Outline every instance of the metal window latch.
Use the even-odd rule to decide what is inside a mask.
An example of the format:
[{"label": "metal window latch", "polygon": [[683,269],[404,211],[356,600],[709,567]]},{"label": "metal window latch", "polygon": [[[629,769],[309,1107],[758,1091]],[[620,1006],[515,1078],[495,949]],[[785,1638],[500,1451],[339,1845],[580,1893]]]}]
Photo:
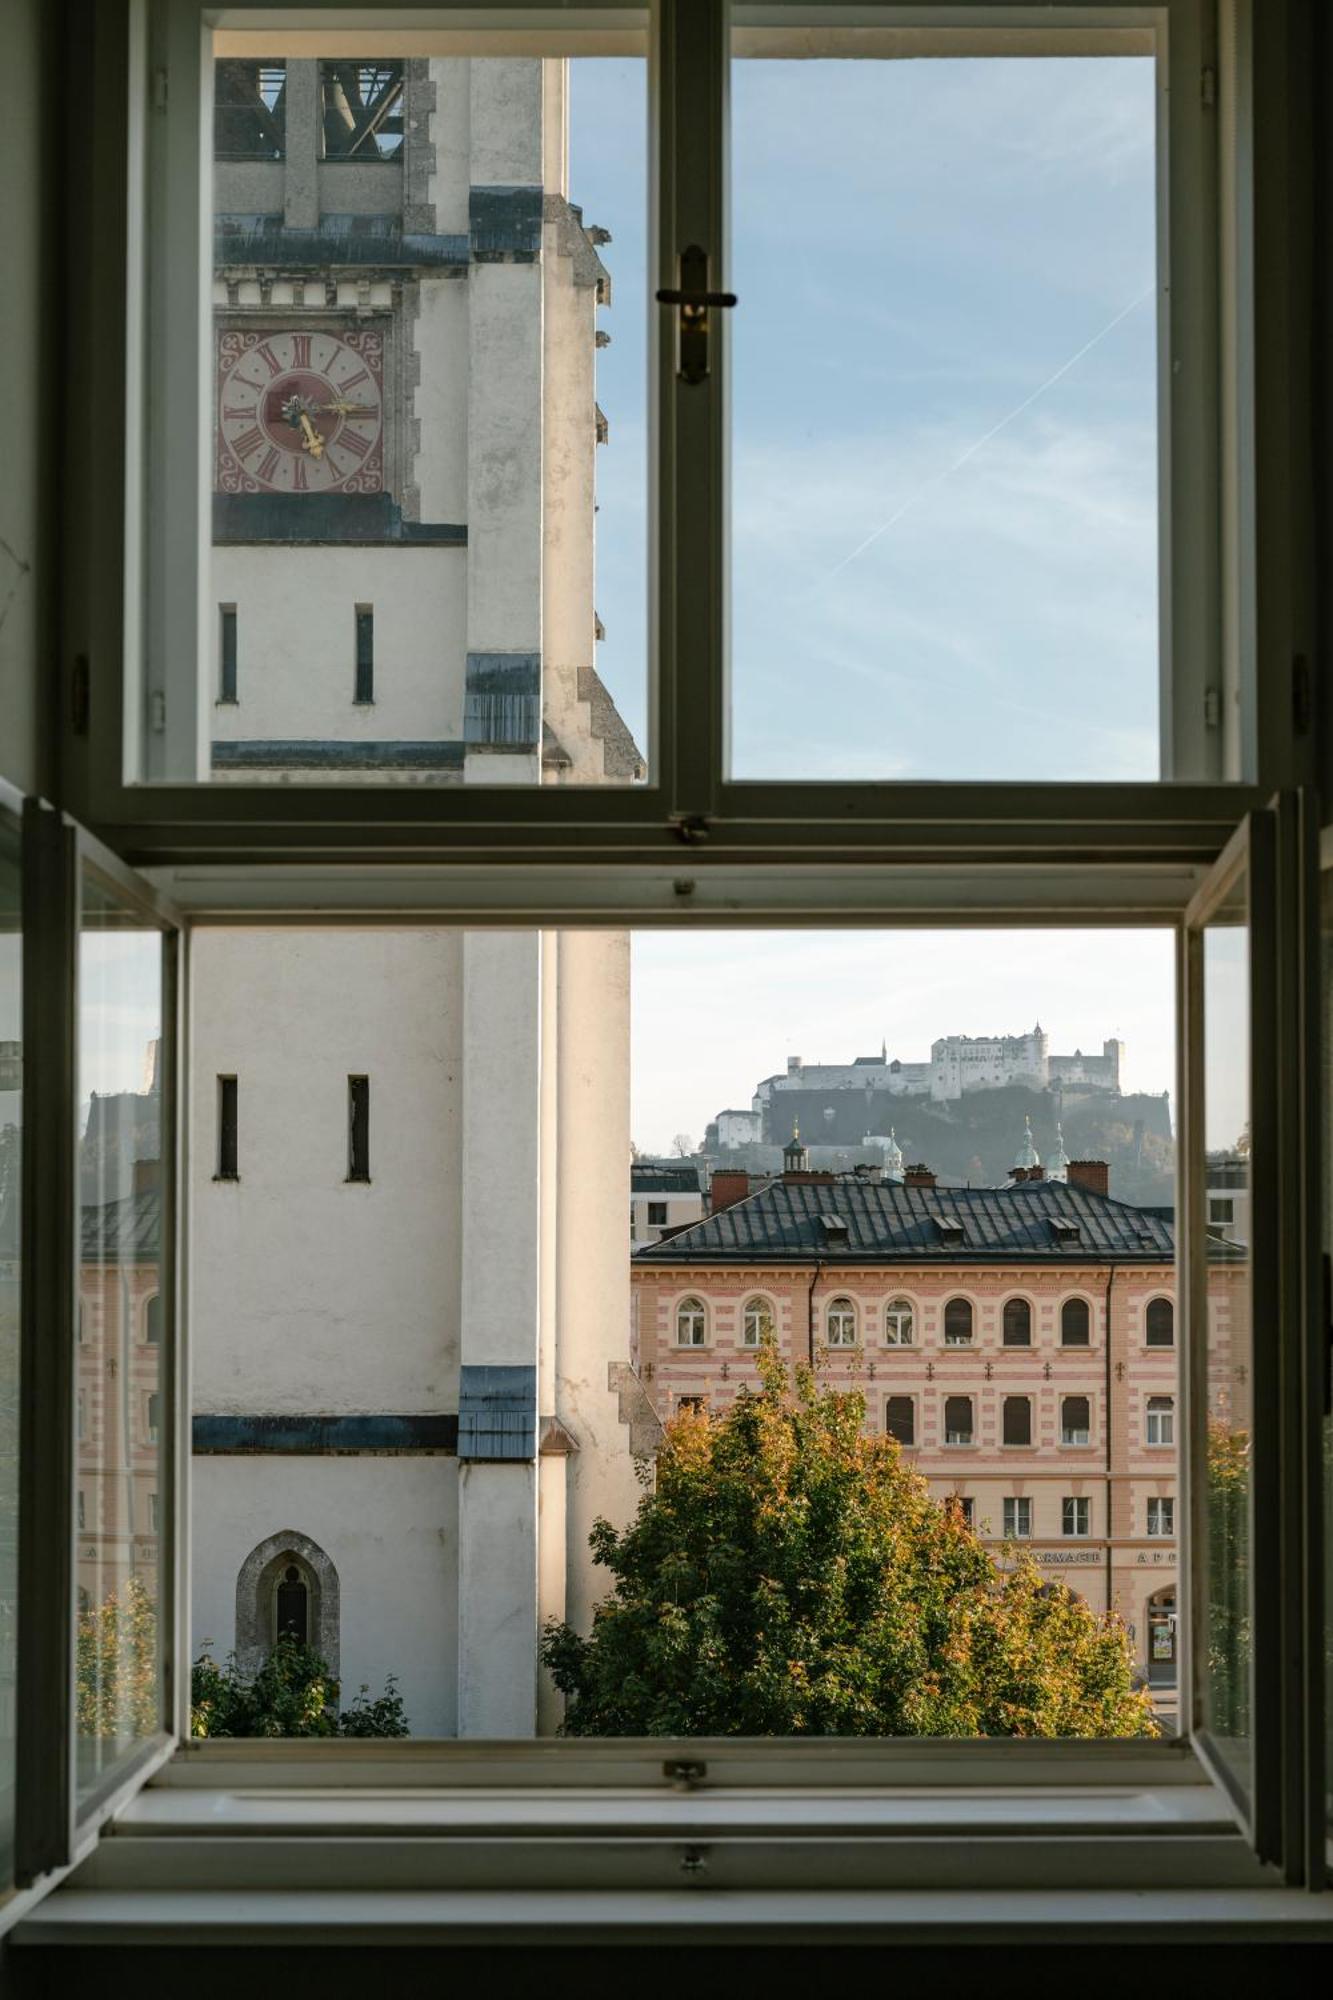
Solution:
[{"label": "metal window latch", "polygon": [[708,285],[708,253],[695,243],[685,248],[679,257],[679,287],[658,289],[656,297],[659,304],[678,306],[678,375],[686,384],[696,385],[706,379],[709,373],[708,337],[710,308],[732,308],[738,303],[734,293],[709,290]]}]

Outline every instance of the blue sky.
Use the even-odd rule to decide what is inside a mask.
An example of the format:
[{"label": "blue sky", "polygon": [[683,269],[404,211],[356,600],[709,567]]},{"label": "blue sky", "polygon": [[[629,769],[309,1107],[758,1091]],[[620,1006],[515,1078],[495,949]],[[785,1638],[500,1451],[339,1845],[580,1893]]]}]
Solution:
[{"label": "blue sky", "polygon": [[[737,777],[1127,779],[1158,774],[1154,74],[1148,58],[737,62],[733,79],[734,366],[732,631],[734,770]],[[644,79],[641,62],[593,59],[572,65],[571,193],[615,238],[604,253],[616,287],[598,379],[612,440],[599,458],[598,603],[608,632],[600,667],[637,734],[643,730],[646,649]]]}]

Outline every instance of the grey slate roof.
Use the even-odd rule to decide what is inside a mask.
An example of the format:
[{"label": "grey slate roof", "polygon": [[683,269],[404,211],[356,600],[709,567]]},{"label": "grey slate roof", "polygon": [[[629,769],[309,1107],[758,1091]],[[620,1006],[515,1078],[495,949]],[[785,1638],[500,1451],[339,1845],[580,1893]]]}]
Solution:
[{"label": "grey slate roof", "polygon": [[697,1167],[681,1166],[664,1166],[652,1163],[631,1163],[631,1191],[635,1194],[658,1193],[700,1193],[700,1176]]},{"label": "grey slate roof", "polygon": [[633,1255],[635,1263],[680,1265],[695,1262],[813,1261],[820,1257],[840,1263],[958,1263],[1122,1261],[1160,1264],[1175,1257],[1174,1230],[1162,1216],[1073,1185],[1039,1182],[1008,1188],[923,1188],[840,1180],[831,1184],[776,1181],[721,1212]]},{"label": "grey slate roof", "polygon": [[81,1210],[81,1258],[84,1263],[153,1262],[159,1257],[161,1238],[161,1196],[159,1188],[146,1188],[105,1204],[84,1203]]}]

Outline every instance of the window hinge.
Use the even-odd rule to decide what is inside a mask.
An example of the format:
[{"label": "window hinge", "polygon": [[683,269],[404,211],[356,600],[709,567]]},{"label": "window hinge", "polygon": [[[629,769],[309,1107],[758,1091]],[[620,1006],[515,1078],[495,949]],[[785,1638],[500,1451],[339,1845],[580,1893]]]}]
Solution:
[{"label": "window hinge", "polygon": [[152,690],[148,698],[149,727],[153,733],[160,734],[165,731],[166,713],[165,693],[161,690]]},{"label": "window hinge", "polygon": [[87,656],[80,654],[74,658],[71,676],[70,701],[70,717],[72,734],[83,737],[88,731],[90,693],[89,664]]},{"label": "window hinge", "polygon": [[1204,693],[1204,725],[1209,728],[1218,728],[1221,722],[1221,691],[1215,687],[1208,687]]},{"label": "window hinge", "polygon": [[1214,66],[1204,66],[1201,71],[1201,102],[1206,107],[1215,107],[1217,100],[1217,72]]}]

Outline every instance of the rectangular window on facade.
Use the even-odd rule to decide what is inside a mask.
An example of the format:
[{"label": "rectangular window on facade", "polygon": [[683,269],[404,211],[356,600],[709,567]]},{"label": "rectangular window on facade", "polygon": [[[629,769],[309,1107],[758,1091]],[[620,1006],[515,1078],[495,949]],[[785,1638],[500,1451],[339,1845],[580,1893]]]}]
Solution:
[{"label": "rectangular window on facade", "polygon": [[1062,1399],[1061,1414],[1061,1441],[1063,1445],[1086,1446],[1090,1440],[1090,1400],[1084,1396],[1068,1396]]},{"label": "rectangular window on facade", "polygon": [[1032,1532],[1031,1517],[1032,1500],[1026,1496],[1009,1496],[1003,1500],[1003,1532],[1006,1539],[1019,1539],[1030,1538]]},{"label": "rectangular window on facade", "polygon": [[349,1143],[347,1180],[357,1182],[368,1182],[370,1178],[369,1153],[369,1080],[367,1076],[348,1076],[348,1121]]},{"label": "rectangular window on facade", "polygon": [[971,1496],[954,1496],[952,1504],[956,1507],[965,1526],[970,1530],[975,1530],[975,1498]]},{"label": "rectangular window on facade", "polygon": [[668,1204],[664,1201],[649,1201],[647,1205],[647,1218],[649,1225],[666,1225],[668,1220]]},{"label": "rectangular window on facade", "polygon": [[151,1444],[156,1444],[159,1438],[161,1407],[161,1392],[149,1392],[146,1403],[146,1431],[147,1441]]},{"label": "rectangular window on facade", "polygon": [[238,1178],[238,1106],[237,1077],[220,1075],[217,1079],[218,1139],[216,1180],[234,1180]]},{"label": "rectangular window on facade", "polygon": [[1167,1396],[1149,1397],[1147,1404],[1145,1440],[1148,1445],[1157,1446],[1171,1445],[1174,1441],[1174,1399]]},{"label": "rectangular window on facade", "polygon": [[915,1442],[915,1405],[912,1396],[896,1395],[887,1398],[885,1408],[885,1433],[903,1446],[912,1446]]},{"label": "rectangular window on facade", "polygon": [[355,664],[355,703],[368,704],[374,702],[374,611],[371,605],[357,605],[355,619],[356,645]]},{"label": "rectangular window on facade", "polygon": [[1086,1537],[1091,1533],[1090,1514],[1090,1499],[1082,1496],[1068,1496],[1062,1500],[1062,1534],[1067,1537]]},{"label": "rectangular window on facade", "polygon": [[224,703],[234,703],[238,701],[237,680],[237,608],[233,605],[221,605],[219,609],[219,700]]},{"label": "rectangular window on facade", "polygon": [[1027,1446],[1032,1443],[1031,1420],[1031,1400],[1025,1396],[1006,1396],[1003,1403],[1002,1424],[1002,1440],[1005,1445]]},{"label": "rectangular window on facade", "polygon": [[1147,1502],[1147,1532],[1150,1537],[1169,1537],[1174,1535],[1174,1497],[1150,1497]]},{"label": "rectangular window on facade", "polygon": [[972,1398],[964,1396],[952,1396],[945,1399],[945,1443],[955,1445],[971,1445],[974,1436]]},{"label": "rectangular window on facade", "polygon": [[1209,1222],[1220,1225],[1230,1225],[1234,1220],[1234,1199],[1230,1197],[1209,1197]]}]

